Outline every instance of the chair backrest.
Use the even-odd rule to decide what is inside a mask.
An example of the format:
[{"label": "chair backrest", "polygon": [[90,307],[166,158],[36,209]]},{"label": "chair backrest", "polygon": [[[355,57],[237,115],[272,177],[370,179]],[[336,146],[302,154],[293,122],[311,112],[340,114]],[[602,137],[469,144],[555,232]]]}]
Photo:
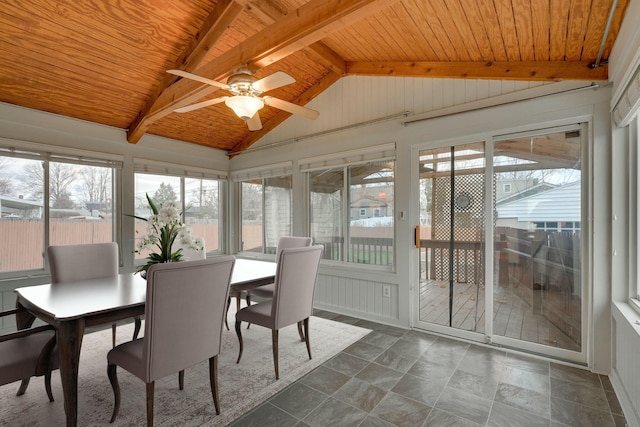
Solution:
[{"label": "chair backrest", "polygon": [[235,261],[235,256],[218,256],[211,259],[158,264],[151,266],[147,275],[147,288],[145,312],[145,327],[143,357],[145,381],[150,382],[194,365],[215,356],[220,352],[223,326],[229,290],[229,286]]},{"label": "chair backrest", "polygon": [[119,271],[118,252],[118,245],[114,242],[102,243],[52,246],[47,248],[47,254],[49,262],[52,283],[58,283],[117,276]]},{"label": "chair backrest", "polygon": [[307,247],[311,246],[313,238],[309,237],[285,236],[279,238],[277,247],[276,252],[276,261],[278,260],[280,253],[283,249],[292,248]]},{"label": "chair backrest", "polygon": [[283,249],[277,261],[277,268],[275,278],[275,292],[272,305],[272,315],[275,327],[279,329],[307,318],[312,315],[314,293],[321,254],[324,247],[317,245],[309,247]]},{"label": "chair backrest", "polygon": [[206,247],[204,238],[197,239],[202,243],[202,250],[196,251],[185,246],[178,245],[178,248],[182,248],[183,261],[190,261],[197,260],[206,259]]}]

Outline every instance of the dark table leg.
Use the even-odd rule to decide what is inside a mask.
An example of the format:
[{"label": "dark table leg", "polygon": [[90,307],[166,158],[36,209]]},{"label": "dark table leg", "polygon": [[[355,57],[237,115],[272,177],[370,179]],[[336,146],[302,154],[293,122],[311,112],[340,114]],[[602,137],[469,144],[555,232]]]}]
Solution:
[{"label": "dark table leg", "polygon": [[57,342],[59,354],[59,365],[64,398],[64,406],[66,418],[66,426],[77,427],[78,392],[78,375],[79,359],[85,324],[84,318],[60,322],[57,328]]}]

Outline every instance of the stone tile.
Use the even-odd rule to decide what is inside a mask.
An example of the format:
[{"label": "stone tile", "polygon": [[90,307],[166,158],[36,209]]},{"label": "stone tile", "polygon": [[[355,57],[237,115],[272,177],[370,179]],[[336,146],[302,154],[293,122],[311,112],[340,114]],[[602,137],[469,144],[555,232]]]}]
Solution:
[{"label": "stone tile", "polygon": [[466,419],[446,412],[438,409],[434,408],[431,412],[426,421],[423,427],[478,427],[482,424],[478,424]]},{"label": "stone tile", "polygon": [[362,359],[343,352],[334,357],[323,364],[326,367],[350,376],[354,376],[361,370],[370,363],[366,360]]},{"label": "stone tile", "polygon": [[493,399],[499,382],[491,376],[480,376],[457,369],[453,374],[449,381],[448,386],[474,394],[479,397]]},{"label": "stone tile", "polygon": [[338,315],[337,313],[330,312],[325,310],[315,309],[313,311],[313,316],[314,316],[330,320],[334,320]]},{"label": "stone tile", "polygon": [[402,355],[396,352],[392,348],[384,352],[374,360],[374,362],[392,369],[403,372],[407,372],[414,364],[418,358],[407,356]]},{"label": "stone tile", "polygon": [[503,368],[503,363],[505,359],[505,352],[503,351],[482,347],[475,345],[471,345],[461,360],[457,367],[460,370],[477,375],[484,376],[492,376],[498,378]]},{"label": "stone tile", "polygon": [[360,424],[360,426],[358,427],[396,427],[392,424],[374,416],[370,415]]},{"label": "stone tile", "polygon": [[417,358],[421,356],[433,343],[426,341],[399,339],[390,348],[395,352],[404,356]]},{"label": "stone tile", "polygon": [[380,348],[384,350],[388,349],[392,345],[400,338],[395,337],[375,331],[373,331],[366,336],[362,338],[359,342],[363,342]]},{"label": "stone tile", "polygon": [[604,411],[610,411],[608,400],[603,389],[584,386],[583,384],[567,381],[565,381],[551,377],[551,396],[555,398],[556,397],[569,401]]},{"label": "stone tile", "polygon": [[371,414],[397,426],[418,426],[422,425],[431,411],[431,407],[410,399],[404,397],[390,391],[375,408]]},{"label": "stone tile", "polygon": [[330,396],[314,389],[299,382],[295,382],[268,400],[268,402],[294,416],[301,420]]},{"label": "stone tile", "polygon": [[353,317],[339,314],[335,316],[332,320],[339,322],[344,323],[355,325],[356,323],[360,321],[360,319]]},{"label": "stone tile", "polygon": [[459,342],[447,338],[439,337],[431,346],[430,345],[422,355],[422,359],[432,362],[435,362],[450,368],[456,368],[463,357],[470,344]]},{"label": "stone tile", "polygon": [[368,320],[360,319],[354,324],[357,326],[373,330],[375,330],[381,327],[383,325],[382,324],[375,322],[370,321]]},{"label": "stone tile", "polygon": [[623,415],[623,412],[620,404],[615,392],[611,391],[605,391],[605,395],[606,395],[610,410],[613,414],[616,414]]},{"label": "stone tile", "polygon": [[512,353],[507,353],[503,362],[506,367],[513,367],[525,371],[548,376],[550,371],[550,363],[547,361],[537,359],[524,355]]},{"label": "stone tile", "polygon": [[368,344],[361,340],[346,348],[343,352],[344,352],[368,361],[372,361],[380,355],[384,350],[376,346]]},{"label": "stone tile", "polygon": [[263,404],[252,410],[228,425],[231,427],[280,427],[295,426],[298,422],[298,420],[289,414],[269,403],[263,403]]},{"label": "stone tile", "polygon": [[416,330],[408,330],[402,337],[403,339],[412,340],[416,340],[428,342],[432,343],[437,340],[438,336],[429,333]]},{"label": "stone tile", "polygon": [[441,365],[437,363],[425,360],[422,358],[417,360],[415,364],[411,367],[407,373],[423,378],[430,381],[439,382],[448,382],[455,369],[451,367]]},{"label": "stone tile", "polygon": [[585,386],[593,387],[602,389],[602,384],[599,375],[586,370],[570,366],[563,365],[556,363],[550,363],[550,373],[551,377],[560,379],[566,381],[570,381]]},{"label": "stone tile", "polygon": [[299,380],[301,382],[317,390],[330,395],[332,394],[344,385],[352,377],[324,366],[320,366]]},{"label": "stone tile", "polygon": [[333,398],[329,398],[322,404],[306,417],[302,421],[312,427],[324,427],[328,426],[345,427],[354,427],[359,426],[362,421],[367,417],[367,413],[345,403],[339,401]]},{"label": "stone tile", "polygon": [[447,412],[467,419],[479,424],[484,424],[488,419],[491,407],[492,401],[488,399],[484,399],[470,393],[449,387],[445,387],[438,399],[436,403],[435,408],[446,411]]},{"label": "stone tile", "polygon": [[549,375],[546,375],[514,367],[505,367],[501,376],[501,382],[513,385],[540,393],[550,395],[550,380]]},{"label": "stone tile", "polygon": [[355,378],[353,378],[333,395],[334,398],[348,404],[356,407],[366,412],[370,412],[380,401],[386,394],[386,391],[365,381]]},{"label": "stone tile", "polygon": [[537,414],[546,418],[550,417],[549,395],[540,393],[534,391],[504,383],[499,383],[494,401]]},{"label": "stone tile", "polygon": [[551,421],[565,424],[570,426],[581,427],[615,427],[615,422],[611,413],[595,409],[557,398],[551,399]]},{"label": "stone tile", "polygon": [[392,391],[403,396],[422,402],[430,406],[434,406],[440,394],[447,384],[445,381],[441,382],[427,381],[421,378],[406,373],[393,388]]},{"label": "stone tile", "polygon": [[495,402],[492,407],[490,416],[487,425],[493,427],[548,427],[550,423],[549,419],[541,417],[532,413]]},{"label": "stone tile", "polygon": [[371,363],[357,374],[356,377],[362,380],[386,390],[389,390],[394,387],[403,375],[403,373],[383,366],[375,363]]},{"label": "stone tile", "polygon": [[401,328],[388,325],[381,325],[375,328],[376,333],[377,332],[394,337],[399,338],[405,335],[409,330]]},{"label": "stone tile", "polygon": [[614,391],[613,386],[608,376],[606,375],[599,375],[600,380],[603,388],[604,388],[604,390],[613,392]]}]

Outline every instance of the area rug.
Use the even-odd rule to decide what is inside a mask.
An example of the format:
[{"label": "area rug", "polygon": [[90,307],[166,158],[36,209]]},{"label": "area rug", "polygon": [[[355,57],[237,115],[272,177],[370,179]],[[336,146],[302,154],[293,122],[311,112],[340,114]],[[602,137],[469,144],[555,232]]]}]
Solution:
[{"label": "area rug", "polygon": [[[219,359],[219,386],[221,415],[216,415],[209,384],[208,362],[204,362],[185,371],[185,390],[179,391],[177,374],[155,381],[155,412],[154,425],[159,426],[224,426],[315,368],[370,332],[366,329],[313,316],[310,320],[310,334],[313,360],[309,360],[304,342],[301,342],[295,325],[282,329],[279,334],[280,380],[275,380],[271,346],[271,330],[254,325],[248,330],[243,327],[244,354],[240,363],[236,364],[238,352],[238,341],[230,320],[231,331],[224,331],[222,349]],[[144,383],[124,370],[117,369],[121,392],[121,407],[115,423],[109,424],[113,406],[113,392],[106,373],[107,368],[106,355],[111,347],[111,329],[85,334],[80,360],[78,420],[80,426],[141,426],[146,424],[146,396]],[[51,404],[47,398],[42,377],[33,378],[25,395],[15,397],[19,382],[0,387],[0,426],[64,426],[65,421],[59,371],[55,371],[51,380],[55,401]],[[123,342],[132,335],[133,325],[118,325],[118,342]]]}]

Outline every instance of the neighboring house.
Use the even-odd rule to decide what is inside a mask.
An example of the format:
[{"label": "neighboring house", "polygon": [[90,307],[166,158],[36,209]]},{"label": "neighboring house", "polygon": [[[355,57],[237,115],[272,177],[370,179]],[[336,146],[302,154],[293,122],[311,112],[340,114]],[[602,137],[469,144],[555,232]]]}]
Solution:
[{"label": "neighboring house", "polygon": [[580,230],[581,212],[581,187],[579,181],[540,192],[505,203],[496,207],[497,213],[496,225],[530,230],[537,229],[567,231]]},{"label": "neighboring house", "polygon": [[21,218],[25,219],[34,218],[41,218],[43,211],[42,202],[24,199],[23,196],[15,197],[1,195],[0,198],[0,210],[2,218]]}]

